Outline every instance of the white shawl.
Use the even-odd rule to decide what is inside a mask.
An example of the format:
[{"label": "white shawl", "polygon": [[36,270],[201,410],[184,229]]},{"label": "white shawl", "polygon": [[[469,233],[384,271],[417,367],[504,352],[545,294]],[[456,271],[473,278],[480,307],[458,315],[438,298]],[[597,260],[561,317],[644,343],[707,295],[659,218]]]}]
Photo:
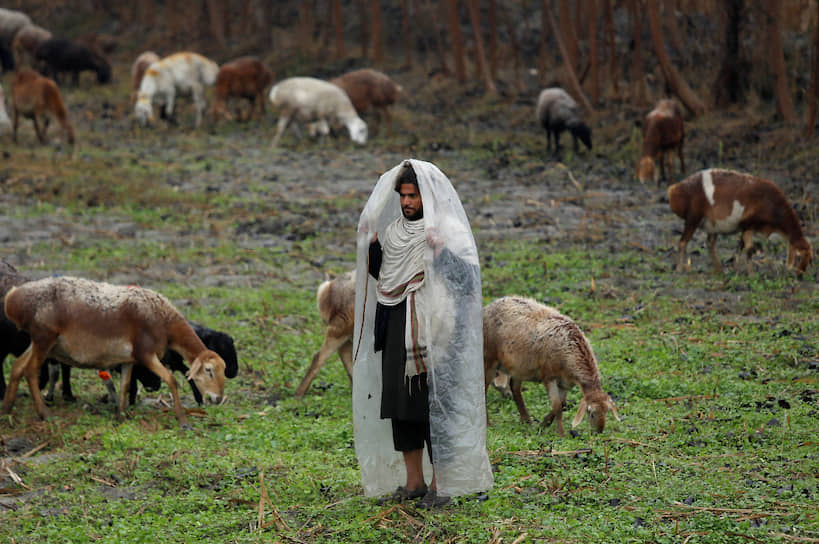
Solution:
[{"label": "white shawl", "polygon": [[[488,490],[494,484],[486,447],[486,429],[479,260],[468,220],[456,192],[447,177],[432,163],[409,159],[416,174],[423,203],[425,232],[437,231],[445,246],[457,259],[461,266],[443,270],[440,261],[433,266],[433,248],[424,246],[424,300],[428,305],[423,318],[428,336],[426,361],[428,374],[431,439],[439,493],[454,496]],[[401,454],[393,449],[390,420],[380,419],[382,388],[381,352],[375,353],[373,347],[373,332],[376,301],[376,281],[368,275],[367,258],[373,231],[381,238],[387,227],[402,215],[398,195],[394,189],[395,181],[405,163],[401,163],[380,177],[361,215],[357,233],[356,316],[354,339],[353,414],[356,451],[360,466],[364,491],[367,496],[378,496],[392,491],[405,482],[406,473]],[[431,471],[428,465],[424,475],[431,478]],[[457,288],[472,285],[469,292]],[[463,276],[452,279],[453,272]]]}]

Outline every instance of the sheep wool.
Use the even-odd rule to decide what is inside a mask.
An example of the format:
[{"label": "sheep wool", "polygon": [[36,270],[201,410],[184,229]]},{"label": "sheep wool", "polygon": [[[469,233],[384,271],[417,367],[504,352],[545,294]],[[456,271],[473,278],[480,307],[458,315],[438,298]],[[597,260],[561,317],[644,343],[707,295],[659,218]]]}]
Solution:
[{"label": "sheep wool", "polygon": [[[424,313],[429,339],[426,359],[429,399],[431,441],[439,493],[450,497],[489,490],[494,482],[486,448],[485,396],[483,386],[482,330],[480,274],[477,250],[465,211],[449,179],[433,164],[410,158],[382,175],[375,187],[360,217],[357,234],[356,303],[353,349],[355,360],[353,371],[353,406],[355,445],[366,496],[378,496],[391,491],[404,482],[405,470],[401,454],[393,449],[390,419],[380,419],[382,384],[381,354],[373,351],[373,331],[376,303],[376,281],[368,274],[367,261],[370,237],[373,232],[381,233],[402,214],[394,183],[407,162],[415,171],[424,207],[424,227],[427,235],[436,232],[445,243],[446,248],[467,265],[469,276],[447,283],[451,270],[444,270],[438,262],[433,267],[434,251],[428,246],[424,249],[425,288],[422,302],[430,307]],[[464,292],[456,287],[470,284],[475,288]],[[422,457],[428,464],[428,454]]]}]

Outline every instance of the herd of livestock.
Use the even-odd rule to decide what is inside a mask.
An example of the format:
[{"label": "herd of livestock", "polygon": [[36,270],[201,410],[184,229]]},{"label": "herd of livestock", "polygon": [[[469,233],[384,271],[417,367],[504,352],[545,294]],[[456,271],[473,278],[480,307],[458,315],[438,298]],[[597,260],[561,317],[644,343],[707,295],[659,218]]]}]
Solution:
[{"label": "herd of livestock", "polygon": [[[20,379],[26,377],[39,416],[49,415],[39,390],[48,382],[50,398],[61,365],[64,398],[72,399],[68,365],[99,369],[104,380],[108,370],[121,367],[120,413],[133,400],[138,382],[153,390],[163,381],[169,385],[180,425],[187,424],[172,371],[185,372],[197,401],[221,401],[226,378],[235,377],[239,368],[231,336],[185,320],[165,297],[148,289],[116,286],[77,278],[57,277],[33,281],[0,260],[0,296],[5,311],[0,313],[0,392],[3,414],[11,411]],[[160,118],[172,122],[179,96],[191,97],[198,127],[205,117],[245,120],[263,114],[266,101],[279,113],[273,145],[277,145],[291,121],[305,124],[312,135],[328,135],[332,127],[344,127],[353,142],[364,145],[368,138],[368,127],[361,114],[373,107],[390,128],[390,107],[404,90],[385,74],[371,69],[356,70],[329,81],[308,77],[292,77],[274,83],[274,73],[257,57],[245,56],[220,65],[202,55],[184,50],[164,58],[149,50],[136,57],[131,68],[133,115],[140,125],[154,124],[156,111]],[[562,435],[562,411],[567,392],[575,385],[581,388],[582,400],[574,424],[588,414],[593,430],[603,431],[607,411],[618,412],[603,388],[592,348],[575,322],[554,309],[521,297],[503,297],[484,309],[485,385],[505,376],[523,420],[530,420],[521,395],[521,381],[541,381],[547,388],[553,410],[542,420],[546,426],[555,420]],[[686,269],[686,245],[698,228],[705,230],[714,269],[722,269],[714,248],[718,234],[741,232],[746,262],[750,274],[753,233],[778,234],[790,243],[786,266],[802,275],[813,261],[812,249],[785,194],[771,181],[734,171],[708,168],[668,187],[669,208],[684,221],[676,268]],[[66,73],[76,82],[81,71],[93,71],[99,84],[111,81],[111,67],[106,57],[116,42],[94,35],[78,41],[59,38],[34,23],[24,13],[0,8],[0,58],[4,69],[15,69],[8,92],[12,119],[6,114],[3,91],[0,85],[0,135],[9,128],[16,143],[20,118],[31,118],[39,141],[46,142],[47,116],[56,120],[71,145],[76,136],[57,84]],[[350,273],[320,285],[317,298],[320,315],[327,326],[324,341],[295,393],[302,397],[328,357],[338,352],[351,378],[355,280]],[[676,152],[684,172],[684,125],[682,108],[675,100],[664,99],[642,120],[643,143],[635,174],[642,182],[673,179],[673,156]],[[580,108],[568,92],[556,87],[542,90],[536,102],[535,117],[546,133],[548,146],[559,154],[561,133],[569,132],[577,152],[578,141],[591,150],[593,137]],[[515,337],[535,329],[543,344],[522,350]],[[1,364],[9,353],[16,356],[7,390]],[[211,88],[213,97],[209,111],[206,95]]]}]

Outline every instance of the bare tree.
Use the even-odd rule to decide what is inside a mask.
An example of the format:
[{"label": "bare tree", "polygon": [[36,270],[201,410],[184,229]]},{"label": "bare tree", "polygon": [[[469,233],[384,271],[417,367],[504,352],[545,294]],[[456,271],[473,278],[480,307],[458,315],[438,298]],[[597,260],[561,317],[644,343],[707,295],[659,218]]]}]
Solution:
[{"label": "bare tree", "polygon": [[765,0],[765,14],[767,21],[767,41],[769,52],[769,64],[771,72],[775,78],[775,95],[777,111],[784,121],[793,123],[796,119],[796,115],[793,102],[789,90],[785,65],[780,24],[782,5],[779,0]]},{"label": "bare tree", "polygon": [[457,81],[462,83],[466,80],[464,51],[462,35],[460,27],[460,20],[458,14],[457,0],[447,0],[447,10],[454,57],[455,71],[455,77]]},{"label": "bare tree", "polygon": [[[663,0],[663,25],[667,33],[671,45],[678,54],[684,53],[684,47],[682,37],[679,31],[676,18],[676,7],[679,0]],[[720,0],[715,4],[719,5],[724,3],[724,0]]]},{"label": "bare tree", "polygon": [[641,12],[638,8],[637,0],[628,0],[628,9],[632,21],[633,59],[631,66],[631,89],[632,101],[638,104],[644,104],[647,100],[647,85],[644,76],[642,54],[642,44],[641,40],[642,32],[642,24]]},{"label": "bare tree", "polygon": [[815,130],[817,103],[817,95],[819,92],[819,0],[811,0],[812,51],[810,87],[808,97],[808,113],[805,134],[806,138],[812,138]]},{"label": "bare tree", "polygon": [[477,75],[478,79],[483,78],[488,92],[497,93],[497,89],[488,69],[483,43],[480,20],[478,0],[469,0],[468,4],[470,17],[476,48],[475,56],[476,56]]},{"label": "bare tree", "polygon": [[615,39],[613,22],[612,5],[611,0],[603,0],[603,10],[604,30],[606,37],[609,66],[609,77],[612,90],[615,96],[619,96],[619,71],[617,59]]},{"label": "bare tree", "polygon": [[345,50],[342,13],[341,0],[332,0],[332,11],[333,25],[335,30],[336,46],[336,51],[335,55],[338,60],[346,56]]},{"label": "bare tree", "polygon": [[577,36],[571,14],[570,0],[559,0],[558,4],[559,8],[560,35],[568,54],[568,59],[564,58],[564,62],[569,63],[575,71],[578,67],[579,49]]},{"label": "bare tree", "polygon": [[226,45],[225,30],[226,9],[220,0],[207,0],[207,4],[208,18],[211,34],[220,49],[224,49]]},{"label": "bare tree", "polygon": [[596,0],[589,0],[586,6],[589,25],[588,30],[589,51],[590,71],[591,77],[590,82],[591,92],[590,90],[592,104],[596,104],[600,98],[599,83],[599,73],[597,43],[597,4]]},{"label": "bare tree", "polygon": [[371,21],[372,31],[371,35],[373,47],[373,61],[377,64],[383,64],[384,60],[384,50],[382,25],[381,8],[378,0],[371,0]]},{"label": "bare tree", "polygon": [[369,37],[368,18],[368,9],[367,0],[358,0],[360,29],[360,38],[362,50],[361,56],[364,60],[368,58]]},{"label": "bare tree", "polygon": [[651,34],[655,52],[668,86],[680,99],[687,109],[696,115],[700,115],[706,111],[705,105],[687,84],[671,62],[665,49],[661,33],[660,20],[657,5],[657,0],[646,0],[646,7]]},{"label": "bare tree", "polygon": [[586,97],[578,81],[574,67],[570,63],[569,55],[558,29],[558,26],[548,2],[544,0],[543,5],[549,25],[557,41],[566,70],[567,76],[572,93],[575,97],[589,114],[594,112],[593,108]]},{"label": "bare tree", "polygon": [[496,0],[489,0],[488,16],[489,18],[489,66],[490,76],[492,80],[497,80],[498,49],[498,43],[497,20],[498,21]]},{"label": "bare tree", "polygon": [[410,21],[410,9],[409,0],[400,0],[400,4],[402,15],[401,24],[404,43],[405,59],[404,68],[408,69],[412,67],[412,59],[413,39]]},{"label": "bare tree", "polygon": [[741,35],[741,25],[743,20],[744,6],[744,0],[726,0],[720,3],[724,30],[725,42],[723,48],[723,58],[721,66],[713,86],[713,94],[715,98],[715,104],[720,107],[739,102],[743,99],[747,85],[747,75],[750,69],[750,64],[743,53]]},{"label": "bare tree", "polygon": [[421,16],[419,11],[418,16],[422,25],[429,21],[434,36],[436,48],[440,65],[441,74],[447,76],[451,73],[446,60],[446,55],[442,36],[440,31],[438,22],[440,18],[435,16],[434,10],[430,0],[427,0],[424,6],[425,18]]}]

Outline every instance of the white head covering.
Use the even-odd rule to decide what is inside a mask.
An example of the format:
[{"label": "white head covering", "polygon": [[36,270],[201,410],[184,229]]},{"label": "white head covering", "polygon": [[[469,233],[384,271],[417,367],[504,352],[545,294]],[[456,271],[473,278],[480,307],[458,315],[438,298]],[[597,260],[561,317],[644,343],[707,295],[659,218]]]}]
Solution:
[{"label": "white head covering", "polygon": [[[427,246],[424,258],[425,275],[423,300],[430,307],[424,312],[428,334],[428,369],[431,439],[439,494],[454,496],[488,490],[494,484],[486,447],[485,390],[482,351],[482,329],[480,275],[477,251],[468,220],[455,190],[446,176],[434,164],[409,158],[380,177],[361,215],[357,237],[356,309],[354,339],[353,411],[356,452],[359,460],[365,494],[373,497],[389,492],[405,482],[406,473],[402,455],[394,450],[390,420],[380,418],[382,387],[381,353],[374,353],[373,332],[376,301],[375,280],[369,276],[367,263],[369,244],[373,231],[380,233],[402,213],[395,187],[396,179],[406,164],[411,165],[416,174],[423,204],[425,232],[437,231],[447,249],[460,259],[460,266],[453,266],[448,270],[433,264],[433,249]],[[461,274],[453,281],[446,280],[453,274]]]}]

